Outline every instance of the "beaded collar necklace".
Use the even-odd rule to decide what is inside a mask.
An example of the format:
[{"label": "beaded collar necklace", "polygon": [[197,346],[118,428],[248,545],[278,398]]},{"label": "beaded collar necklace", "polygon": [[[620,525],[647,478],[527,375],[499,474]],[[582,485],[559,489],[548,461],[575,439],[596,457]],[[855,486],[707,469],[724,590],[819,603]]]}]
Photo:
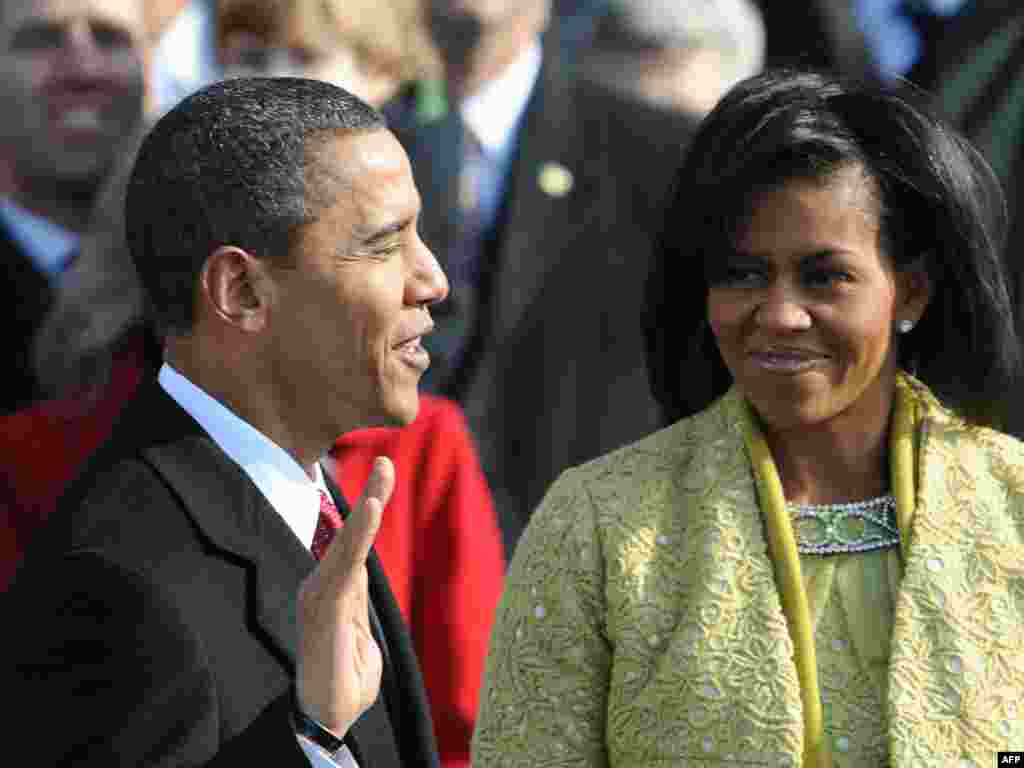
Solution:
[{"label": "beaded collar necklace", "polygon": [[802,554],[822,555],[857,552],[866,552],[896,546],[901,542],[897,523],[895,498],[891,494],[867,500],[849,503],[814,505],[786,504],[793,526],[798,552]]}]

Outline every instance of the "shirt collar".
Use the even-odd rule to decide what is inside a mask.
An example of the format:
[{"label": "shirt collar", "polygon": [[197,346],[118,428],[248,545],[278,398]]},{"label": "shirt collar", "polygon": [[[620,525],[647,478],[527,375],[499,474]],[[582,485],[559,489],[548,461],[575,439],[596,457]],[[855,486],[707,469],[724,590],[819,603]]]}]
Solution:
[{"label": "shirt collar", "polygon": [[499,78],[486,83],[475,93],[463,101],[460,108],[461,116],[485,151],[491,153],[500,153],[511,143],[520,119],[524,113],[541,68],[541,44],[534,41]]},{"label": "shirt collar", "polygon": [[159,371],[158,380],[163,389],[187,412],[193,417],[223,451],[244,470],[306,548],[311,546],[319,518],[321,489],[329,494],[319,462],[314,464],[315,480],[311,480],[301,466],[283,449],[262,433],[239,417],[165,362]]},{"label": "shirt collar", "polygon": [[0,203],[0,215],[8,227],[11,234],[40,272],[50,275],[57,275],[67,266],[71,253],[79,246],[79,237],[51,221],[30,212],[8,199],[3,199]]}]

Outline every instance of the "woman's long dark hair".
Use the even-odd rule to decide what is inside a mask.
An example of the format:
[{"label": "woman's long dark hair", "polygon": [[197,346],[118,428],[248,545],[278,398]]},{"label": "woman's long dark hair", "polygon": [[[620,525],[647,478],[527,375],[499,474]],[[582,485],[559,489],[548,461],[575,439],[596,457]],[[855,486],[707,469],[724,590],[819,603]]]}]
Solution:
[{"label": "woman's long dark hair", "polygon": [[999,184],[986,162],[968,142],[913,100],[913,94],[886,90],[874,84],[847,83],[819,73],[775,69],[739,83],[703,121],[676,176],[667,208],[656,264],[648,283],[647,352],[652,389],[670,421],[700,411],[732,384],[707,323],[707,267],[729,252],[738,227],[749,213],[754,194],[792,179],[826,179],[839,168],[860,164],[877,185],[883,245],[898,270],[923,261],[932,282],[932,298],[919,324],[901,340],[902,364],[914,363],[917,374],[943,401],[973,423],[1001,424],[1001,406],[1019,379],[1021,355],[1001,259],[1006,227],[1006,207]]}]

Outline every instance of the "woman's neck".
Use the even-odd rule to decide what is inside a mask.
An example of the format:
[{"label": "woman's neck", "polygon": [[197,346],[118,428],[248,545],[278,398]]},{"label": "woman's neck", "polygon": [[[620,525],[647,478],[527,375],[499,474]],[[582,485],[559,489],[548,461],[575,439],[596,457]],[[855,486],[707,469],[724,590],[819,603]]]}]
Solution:
[{"label": "woman's neck", "polygon": [[800,427],[780,430],[764,429],[765,438],[775,462],[787,501],[799,504],[822,504],[854,501],[877,497],[887,492],[889,487],[888,436],[888,411],[885,418],[876,423],[857,422],[856,418],[837,418],[818,428]]}]

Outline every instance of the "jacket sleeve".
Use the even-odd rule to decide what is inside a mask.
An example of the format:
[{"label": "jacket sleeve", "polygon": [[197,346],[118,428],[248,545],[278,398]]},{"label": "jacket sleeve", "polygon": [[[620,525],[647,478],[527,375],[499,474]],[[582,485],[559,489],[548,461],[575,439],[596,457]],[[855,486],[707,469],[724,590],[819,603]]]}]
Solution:
[{"label": "jacket sleeve", "polygon": [[611,648],[606,631],[605,573],[603,552],[594,506],[586,490],[569,471],[554,484],[533,516],[515,551],[493,629],[473,746],[472,765],[490,768],[516,768],[564,766],[602,768],[608,764],[605,743],[605,719],[610,681]]},{"label": "jacket sleeve", "polygon": [[309,766],[291,726],[289,696],[283,696],[269,704],[249,727],[227,742],[220,741],[216,688],[199,640],[187,628],[172,603],[153,584],[95,554],[86,552],[48,561],[46,570],[20,574],[2,601],[8,629],[0,687],[9,702],[17,702],[5,718],[9,745],[14,738],[34,765],[117,766]]}]

